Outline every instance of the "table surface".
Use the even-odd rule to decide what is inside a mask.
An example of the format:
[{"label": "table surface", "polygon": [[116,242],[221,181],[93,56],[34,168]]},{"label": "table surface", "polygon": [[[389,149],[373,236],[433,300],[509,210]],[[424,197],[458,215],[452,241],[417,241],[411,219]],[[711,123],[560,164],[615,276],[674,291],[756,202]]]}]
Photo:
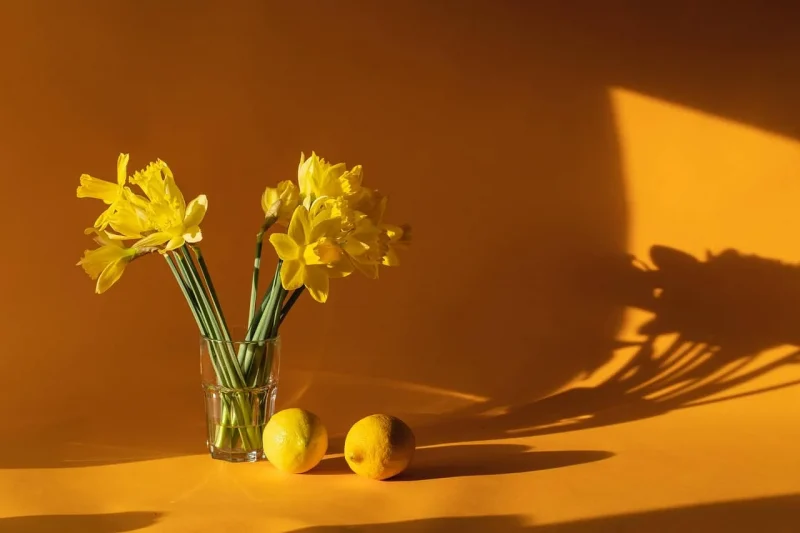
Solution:
[{"label": "table surface", "polygon": [[[748,376],[743,384],[703,390],[698,406],[691,391],[703,389],[702,379],[670,398],[670,387],[654,386],[645,397],[609,384],[625,371],[625,362],[643,357],[638,347],[619,348],[612,367],[545,400],[494,411],[476,401],[448,414],[431,417],[411,416],[420,441],[411,469],[396,479],[379,483],[350,474],[340,454],[342,438],[331,438],[331,452],[315,470],[303,475],[282,474],[267,463],[231,464],[210,459],[202,450],[202,415],[178,431],[163,420],[151,428],[162,432],[164,444],[184,437],[196,453],[176,454],[174,445],[161,450],[152,437],[144,444],[116,439],[110,430],[95,434],[88,426],[56,448],[40,440],[1,458],[6,468],[1,474],[0,531],[108,533],[142,529],[154,532],[259,531],[510,531],[598,532],[611,531],[795,531],[800,504],[800,462],[798,458],[800,387],[785,386],[800,379],[800,361],[794,348],[777,348],[725,377]],[[679,342],[665,336],[655,347],[659,359],[673,353]],[[684,363],[698,362],[698,352],[686,351]],[[40,436],[60,430],[51,425]],[[681,365],[667,366],[679,374]],[[149,423],[139,419],[140,429]]]}]

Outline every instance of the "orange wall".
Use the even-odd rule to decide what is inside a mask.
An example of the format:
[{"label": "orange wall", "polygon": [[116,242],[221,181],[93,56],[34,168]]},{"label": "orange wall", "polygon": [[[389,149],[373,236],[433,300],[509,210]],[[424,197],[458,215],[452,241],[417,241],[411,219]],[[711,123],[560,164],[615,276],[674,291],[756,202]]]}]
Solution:
[{"label": "orange wall", "polygon": [[[636,233],[652,174],[663,168],[652,147],[681,141],[690,147],[715,132],[686,126],[642,149],[632,171],[630,139],[659,126],[669,110],[643,121],[629,115],[614,87],[781,135],[789,164],[799,163],[793,138],[800,133],[797,69],[790,69],[797,40],[785,16],[763,10],[755,20],[746,6],[718,11],[695,7],[692,2],[616,3],[616,9],[558,6],[558,2],[193,2],[82,2],[79,7],[47,1],[14,1],[0,6],[0,139],[4,191],[0,197],[0,221],[6,229],[1,277],[0,329],[5,339],[0,363],[7,397],[26,403],[10,417],[14,427],[58,420],[66,436],[114,420],[128,426],[146,415],[164,424],[202,425],[195,326],[167,269],[156,257],[132,264],[119,285],[101,297],[75,262],[89,242],[80,231],[93,221],[99,206],[73,196],[81,172],[112,179],[117,153],[130,152],[134,169],[158,157],[168,161],[186,195],[209,195],[203,247],[228,314],[241,321],[246,313],[252,244],[260,220],[259,195],[265,186],[293,176],[300,150],[364,166],[367,182],[390,195],[389,218],[414,225],[414,244],[401,269],[389,271],[377,283],[353,278],[334,284],[328,305],[303,301],[284,328],[282,405],[297,404],[318,411],[337,432],[359,416],[381,410],[421,418],[489,400],[499,405],[541,397],[610,362],[624,315],[622,305],[596,288],[606,283],[597,266],[629,250],[640,253],[662,235]],[[748,153],[752,189],[728,199],[724,181],[703,201],[724,206],[733,218],[740,209],[773,210],[772,201],[798,196],[793,172],[772,183],[753,166],[775,147],[768,142]],[[753,216],[751,242],[772,238],[769,253],[797,259],[788,225]],[[665,189],[693,168],[717,172],[708,151],[679,152],[670,173],[658,175]],[[723,235],[689,231],[670,244],[685,249],[738,245]],[[676,228],[693,192],[690,186],[655,222],[655,228]],[[176,444],[176,453],[203,447],[192,438]],[[165,435],[135,436],[121,427],[119,439],[163,439]]]}]

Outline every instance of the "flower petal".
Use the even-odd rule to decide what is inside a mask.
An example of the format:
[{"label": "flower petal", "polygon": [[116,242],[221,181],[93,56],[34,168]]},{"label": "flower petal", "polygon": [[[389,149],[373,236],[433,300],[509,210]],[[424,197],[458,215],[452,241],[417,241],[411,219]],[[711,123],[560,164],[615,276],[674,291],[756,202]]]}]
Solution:
[{"label": "flower petal", "polygon": [[329,279],[324,266],[309,266],[304,269],[304,283],[313,299],[321,303],[326,302],[329,291]]},{"label": "flower petal", "polygon": [[179,248],[185,244],[185,240],[183,236],[174,236],[168,241],[163,251],[161,252],[165,253]]},{"label": "flower petal", "polygon": [[341,247],[330,239],[322,239],[315,244],[306,247],[303,254],[306,264],[333,264],[344,258],[344,253]]},{"label": "flower petal", "polygon": [[322,238],[325,237],[332,239],[336,238],[341,231],[341,219],[337,217],[335,218],[330,218],[321,220],[312,228],[310,233],[309,242],[316,242]]},{"label": "flower petal", "polygon": [[125,268],[132,258],[129,257],[124,257],[108,264],[98,278],[96,286],[96,294],[102,294],[107,290],[121,278]]},{"label": "flower petal", "polygon": [[354,257],[357,257],[364,254],[370,250],[369,246],[365,243],[355,239],[351,238],[345,242],[343,249],[350,255]]},{"label": "flower petal", "polygon": [[120,209],[109,218],[109,224],[117,233],[122,236],[118,238],[126,239],[141,238],[143,233],[153,230],[146,219],[146,216],[137,209],[130,205],[124,206]]},{"label": "flower petal", "polygon": [[331,278],[341,278],[349,276],[354,271],[353,262],[347,255],[343,255],[339,261],[331,265],[327,265],[327,275]]},{"label": "flower petal", "polygon": [[399,266],[400,262],[399,257],[396,250],[392,246],[386,254],[382,259],[382,264],[385,266]]},{"label": "flower petal", "polygon": [[327,164],[321,167],[315,178],[314,185],[316,196],[321,197],[327,196],[334,197],[342,196],[343,194],[339,178],[345,172],[346,168],[345,163],[339,163],[331,166]]},{"label": "flower petal", "polygon": [[203,219],[206,213],[208,205],[208,201],[206,195],[199,195],[198,197],[192,200],[186,208],[186,214],[183,222],[185,227],[199,226]]},{"label": "flower petal", "polygon": [[136,242],[133,246],[136,248],[153,247],[162,245],[167,242],[172,238],[171,234],[167,232],[158,232],[147,236],[140,240]]},{"label": "flower petal", "polygon": [[292,261],[298,259],[300,252],[300,248],[287,234],[279,233],[275,233],[270,236],[269,241],[273,246],[279,258],[285,261]]},{"label": "flower petal", "polygon": [[298,185],[302,196],[309,196],[310,192],[310,184],[306,178],[306,174],[311,158],[307,160],[305,158],[304,153],[301,152],[300,158],[300,162],[298,166]]},{"label": "flower petal", "polygon": [[280,273],[282,285],[287,290],[294,290],[300,288],[303,284],[303,266],[300,261],[292,260],[283,262]]},{"label": "flower petal", "polygon": [[202,241],[202,234],[201,230],[198,225],[187,229],[183,235],[184,240],[189,243],[193,244]]},{"label": "flower petal", "polygon": [[179,212],[185,219],[187,208],[184,197],[182,193],[175,182],[173,173],[165,162],[159,159],[156,163],[164,176],[164,188],[166,197],[172,207]]},{"label": "flower petal", "polygon": [[265,217],[276,216],[281,204],[276,205],[280,199],[278,188],[267,187],[262,195],[261,202],[262,210],[264,211]]},{"label": "flower petal", "polygon": [[119,187],[124,186],[127,180],[127,166],[129,159],[129,154],[120,153],[118,157],[117,166],[117,183]]},{"label": "flower petal", "polygon": [[119,186],[113,183],[93,177],[87,174],[80,175],[80,185],[77,189],[77,198],[92,198],[99,199],[109,205],[117,199],[119,194]]},{"label": "flower petal", "polygon": [[307,244],[311,232],[308,211],[304,206],[298,206],[294,211],[288,230],[288,235],[299,245]]},{"label": "flower petal", "polygon": [[159,203],[165,201],[165,194],[164,183],[161,174],[161,166],[157,163],[149,163],[146,168],[140,171],[136,171],[129,179],[129,183],[140,187],[150,201]]},{"label": "flower petal", "polygon": [[339,177],[340,186],[345,195],[353,195],[359,192],[360,190],[363,177],[363,170],[361,165],[357,165]]},{"label": "flower petal", "polygon": [[114,206],[111,206],[98,216],[98,217],[94,223],[94,227],[99,230],[104,230],[109,224],[110,218],[114,211]]},{"label": "flower petal", "polygon": [[87,274],[94,280],[99,276],[109,263],[119,260],[127,255],[126,249],[115,245],[104,245],[92,250],[86,250],[83,256],[77,265],[82,267]]}]

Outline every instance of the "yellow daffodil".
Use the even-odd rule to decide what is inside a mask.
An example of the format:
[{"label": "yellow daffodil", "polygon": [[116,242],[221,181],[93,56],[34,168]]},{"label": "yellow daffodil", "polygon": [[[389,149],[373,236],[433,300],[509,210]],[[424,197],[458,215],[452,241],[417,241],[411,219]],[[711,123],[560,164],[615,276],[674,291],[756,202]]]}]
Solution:
[{"label": "yellow daffodil", "polygon": [[162,212],[154,220],[157,231],[143,238],[135,244],[139,247],[149,247],[165,245],[161,252],[165,253],[181,247],[186,243],[196,243],[202,240],[202,233],[199,225],[202,221],[207,210],[208,203],[206,195],[200,195],[187,205],[181,204],[174,210],[170,212]]},{"label": "yellow daffodil", "polygon": [[283,263],[281,270],[281,282],[285,290],[295,290],[305,285],[314,299],[319,302],[326,302],[329,291],[329,276],[335,274],[333,266],[342,256],[342,252],[336,240],[341,231],[341,219],[324,216],[315,216],[312,220],[305,206],[300,205],[296,208],[292,216],[287,233],[275,233],[270,236],[270,241]]},{"label": "yellow daffodil", "polygon": [[118,240],[110,239],[108,232],[97,232],[95,240],[100,246],[93,250],[86,250],[83,257],[78,263],[93,280],[97,279],[96,293],[100,294],[104,292],[120,279],[127,264],[135,258],[139,249],[135,247],[126,247]]},{"label": "yellow daffodil", "polygon": [[358,165],[347,171],[345,163],[340,163],[333,165],[320,158],[314,152],[307,160],[301,152],[301,159],[298,168],[298,181],[300,194],[306,207],[310,208],[314,200],[319,198],[348,196],[356,194],[361,189],[362,173],[362,167]]},{"label": "yellow daffodil", "polygon": [[[170,169],[164,162],[159,160],[147,167],[144,171],[138,172],[131,178],[131,183],[139,186],[144,192],[149,202],[140,197],[130,197],[131,210],[123,211],[125,223],[117,226],[122,233],[122,226],[128,231],[137,228],[148,227],[151,232],[136,243],[136,247],[159,247],[165,245],[161,251],[163,253],[179,248],[186,243],[197,243],[203,238],[199,225],[202,221],[207,210],[208,203],[206,195],[200,195],[187,205]],[[142,231],[129,233],[128,237],[141,237]]]},{"label": "yellow daffodil", "polygon": [[348,232],[339,239],[342,248],[352,262],[353,266],[368,278],[373,279],[378,278],[378,267],[387,249],[388,237],[371,219],[362,213],[358,213],[352,230]]},{"label": "yellow daffodil", "polygon": [[[81,184],[78,190],[78,197],[88,197],[102,199],[109,207],[96,221],[95,228],[102,231],[109,225],[116,233],[105,232],[106,238],[113,240],[126,240],[139,239],[134,248],[162,247],[162,253],[177,249],[185,244],[199,242],[203,237],[199,226],[205,215],[208,203],[206,196],[200,195],[187,205],[181,192],[175,182],[173,174],[166,163],[159,159],[127,179],[128,154],[120,154],[118,161],[118,178],[116,184],[99,180],[87,175],[81,176]],[[134,193],[125,184],[126,180],[140,188],[144,193],[144,197]]]},{"label": "yellow daffodil", "polygon": [[127,177],[127,165],[129,158],[129,154],[119,154],[117,164],[117,182],[115,183],[99,179],[86,174],[81,175],[80,180],[80,185],[77,189],[77,198],[93,198],[101,200],[109,206],[97,219],[94,224],[95,229],[102,230],[108,225],[109,219],[116,210],[118,206],[124,199],[124,194]]},{"label": "yellow daffodil", "polygon": [[343,230],[348,232],[354,229],[356,222],[366,216],[375,226],[381,224],[387,201],[386,197],[377,192],[364,188],[357,195],[350,197],[324,197],[316,200],[310,210],[314,214],[329,210],[331,216],[341,218]]},{"label": "yellow daffodil", "polygon": [[269,215],[270,211],[276,202],[280,201],[278,212],[278,218],[276,222],[283,226],[288,226],[291,218],[300,200],[300,194],[298,189],[293,182],[286,180],[278,183],[277,188],[273,188],[267,187],[263,193],[261,203],[265,216]]},{"label": "yellow daffodil", "polygon": [[174,176],[171,170],[165,162],[159,159],[155,162],[148,165],[144,170],[135,172],[130,179],[131,184],[139,186],[145,194],[154,208],[163,210],[168,214],[170,210],[179,210],[181,205],[185,205],[184,199],[180,190],[175,183]]},{"label": "yellow daffodil", "polygon": [[[329,272],[331,277],[337,275],[346,276],[356,269],[369,278],[374,279],[378,277],[379,265],[392,266],[399,264],[397,250],[407,245],[409,236],[402,227],[382,223],[388,199],[377,190],[362,187],[360,166],[355,167],[358,179],[341,181],[342,175],[333,167],[327,168],[324,160],[317,158],[314,153],[308,160],[301,160],[301,169],[314,185],[311,189],[311,195],[316,190],[330,194],[317,197],[311,204],[310,211],[312,219],[316,217],[340,218],[342,231],[335,241],[344,253],[342,257]],[[312,179],[317,175],[325,178],[317,180]],[[327,190],[317,186],[322,182]],[[335,177],[337,183],[332,183]]]}]

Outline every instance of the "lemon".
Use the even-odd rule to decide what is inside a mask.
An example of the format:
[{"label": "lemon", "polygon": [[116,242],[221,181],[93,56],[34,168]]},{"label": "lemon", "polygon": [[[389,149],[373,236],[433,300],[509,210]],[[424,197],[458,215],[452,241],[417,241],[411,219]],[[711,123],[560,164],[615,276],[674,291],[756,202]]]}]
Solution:
[{"label": "lemon", "polygon": [[392,477],[405,470],[411,461],[415,448],[415,437],[411,429],[401,420],[395,417],[381,414],[375,414],[362,419],[354,424],[349,431],[345,439],[344,450],[345,459],[352,470],[357,474],[371,479],[382,480]]},{"label": "lemon", "polygon": [[312,413],[298,408],[290,408],[281,411],[272,416],[264,429],[263,438],[264,451],[267,458],[277,469],[291,473],[301,473],[309,471],[321,461],[326,452],[328,444],[327,430],[318,417]]}]

